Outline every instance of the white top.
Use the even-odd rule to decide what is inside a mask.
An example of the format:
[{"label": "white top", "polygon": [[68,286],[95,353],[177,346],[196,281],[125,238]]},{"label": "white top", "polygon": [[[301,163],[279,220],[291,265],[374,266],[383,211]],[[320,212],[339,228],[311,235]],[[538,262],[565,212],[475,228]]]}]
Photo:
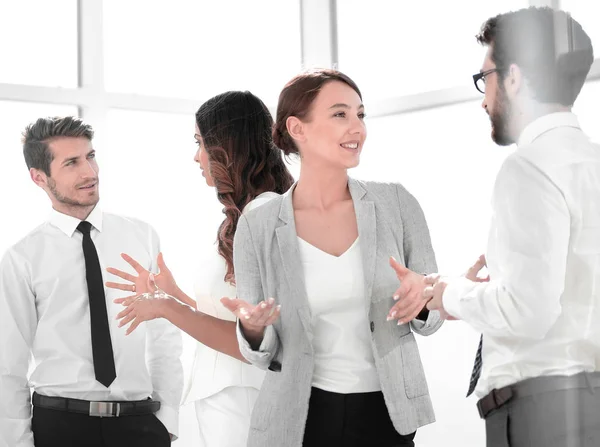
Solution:
[{"label": "white top", "polygon": [[[234,386],[245,386],[260,389],[264,378],[265,372],[256,367],[214,350],[198,342],[197,344],[190,384],[185,396],[185,402],[191,402],[211,396],[227,387]],[[195,294],[198,310],[223,320],[236,321],[235,315],[226,309],[219,300],[223,297],[236,298],[236,288],[223,280],[226,273],[226,263],[215,247],[202,260],[202,268],[195,281]],[[267,202],[279,194],[272,192],[265,192],[257,197],[244,208],[243,214]]]},{"label": "white top", "polygon": [[354,393],[380,391],[380,384],[375,365],[371,344],[371,336],[367,311],[364,276],[358,237],[347,251],[338,257],[326,253],[298,237],[308,300],[311,309],[314,338],[313,343],[315,364],[312,385],[322,390],[339,393]]},{"label": "white top", "polygon": [[[162,403],[157,415],[171,434],[178,435],[178,414],[183,384],[183,369],[180,360],[182,341],[180,331],[166,320],[158,319],[140,325],[130,336],[125,336],[125,328],[118,328],[116,316],[124,307],[112,301],[127,294],[122,291],[105,288],[109,325],[116,366],[116,379],[108,389],[95,380],[92,355],[89,306],[81,232],[75,230],[81,220],[53,211],[48,221],[37,228],[7,251],[0,264],[0,446],[34,447],[31,426],[30,388],[44,395],[97,401],[140,400],[151,397]],[[133,270],[119,255],[124,252],[129,254],[146,268],[155,271],[155,262],[159,249],[159,239],[154,229],[144,222],[102,212],[97,206],[87,219],[92,225],[91,236],[96,248],[105,281],[114,278],[104,270],[110,266],[135,274]],[[27,381],[29,367],[33,371]]]},{"label": "white top", "polygon": [[492,282],[477,284],[461,278],[451,281],[443,296],[445,310],[484,333],[482,373],[476,392],[479,397],[490,391],[532,377],[554,375],[570,375],[584,371],[600,371],[600,221],[600,146],[591,143],[580,129],[576,116],[571,113],[557,113],[542,117],[530,124],[519,138],[517,151],[506,159],[497,177],[492,201],[493,215],[487,250],[488,269]]}]

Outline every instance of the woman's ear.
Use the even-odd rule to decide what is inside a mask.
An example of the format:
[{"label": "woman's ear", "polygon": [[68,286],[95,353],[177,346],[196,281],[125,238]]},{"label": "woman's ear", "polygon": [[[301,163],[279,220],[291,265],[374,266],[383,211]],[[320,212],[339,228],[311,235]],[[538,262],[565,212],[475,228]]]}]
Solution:
[{"label": "woman's ear", "polygon": [[286,121],[286,127],[288,132],[292,139],[298,142],[304,142],[306,139],[305,133],[304,124],[300,119],[294,116],[289,116]]}]

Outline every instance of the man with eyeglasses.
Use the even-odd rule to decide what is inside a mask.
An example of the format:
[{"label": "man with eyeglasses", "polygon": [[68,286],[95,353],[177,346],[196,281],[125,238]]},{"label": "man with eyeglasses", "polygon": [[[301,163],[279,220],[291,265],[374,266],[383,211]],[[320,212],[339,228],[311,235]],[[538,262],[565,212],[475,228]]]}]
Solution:
[{"label": "man with eyeglasses", "polygon": [[[429,276],[424,294],[430,310],[440,310],[443,315],[463,320],[482,333],[468,393],[476,392],[480,416],[486,419],[487,447],[600,447],[600,234],[600,146],[590,142],[571,110],[594,60],[591,41],[579,23],[562,11],[532,7],[492,17],[486,22],[476,39],[489,48],[482,69],[473,77],[477,89],[485,95],[482,106],[491,120],[493,141],[502,146],[517,144],[517,150],[505,160],[496,179],[492,200],[493,214],[487,249],[488,278],[475,280]],[[470,273],[478,272],[487,262],[482,256]]]}]

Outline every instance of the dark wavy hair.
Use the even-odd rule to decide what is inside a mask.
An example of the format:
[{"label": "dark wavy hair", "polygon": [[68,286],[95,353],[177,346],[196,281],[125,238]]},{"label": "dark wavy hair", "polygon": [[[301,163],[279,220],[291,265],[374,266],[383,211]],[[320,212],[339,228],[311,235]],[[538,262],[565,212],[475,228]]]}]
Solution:
[{"label": "dark wavy hair", "polygon": [[227,266],[225,281],[235,285],[233,259],[233,239],[239,218],[244,207],[260,194],[269,191],[281,194],[288,190],[295,181],[284,163],[281,152],[272,142],[273,119],[268,109],[260,99],[248,91],[229,91],[209,99],[196,111],[196,123],[200,132],[209,161],[210,173],[216,188],[218,200],[223,204],[225,217],[219,228],[217,237],[219,254],[225,259]]}]

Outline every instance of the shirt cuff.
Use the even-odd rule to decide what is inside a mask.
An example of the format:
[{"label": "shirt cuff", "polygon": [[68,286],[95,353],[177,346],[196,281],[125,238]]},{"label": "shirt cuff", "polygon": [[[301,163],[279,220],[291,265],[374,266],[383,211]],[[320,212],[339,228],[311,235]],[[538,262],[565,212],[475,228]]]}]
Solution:
[{"label": "shirt cuff", "polygon": [[174,441],[178,438],[179,428],[179,409],[164,405],[161,402],[161,407],[155,414],[155,415],[165,427],[170,434],[173,435],[172,441]]},{"label": "shirt cuff", "polygon": [[272,325],[268,326],[265,330],[264,336],[258,350],[253,350],[243,333],[239,319],[236,326],[236,331],[241,354],[252,364],[262,369],[267,369],[270,365],[271,360],[274,356],[274,349],[276,349],[277,341],[277,337],[274,329]]},{"label": "shirt cuff", "polygon": [[447,284],[442,297],[442,303],[445,311],[451,316],[462,320],[463,316],[461,313],[461,299],[468,294],[473,287],[475,283],[464,277],[455,277],[457,278],[446,279]]}]

